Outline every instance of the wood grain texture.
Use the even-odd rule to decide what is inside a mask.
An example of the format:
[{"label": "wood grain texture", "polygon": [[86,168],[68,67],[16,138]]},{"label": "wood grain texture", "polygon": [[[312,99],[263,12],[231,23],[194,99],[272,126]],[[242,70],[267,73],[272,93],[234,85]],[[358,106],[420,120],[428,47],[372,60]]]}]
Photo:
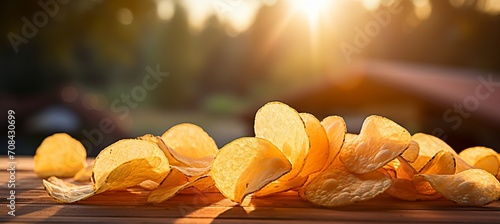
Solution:
[{"label": "wood grain texture", "polygon": [[[185,192],[161,204],[153,205],[147,204],[146,197],[149,191],[138,188],[122,191],[107,192],[73,204],[59,204],[52,200],[44,190],[40,179],[29,169],[32,165],[32,157],[19,157],[16,172],[16,217],[7,216],[7,200],[0,200],[0,222],[37,222],[60,223],[74,222],[89,223],[135,223],[139,222],[156,223],[282,223],[307,223],[311,222],[348,223],[370,222],[377,223],[425,222],[470,223],[500,223],[500,202],[498,201],[484,207],[469,207],[459,206],[448,200],[440,199],[435,201],[407,202],[391,198],[386,195],[382,195],[372,200],[332,209],[323,208],[302,200],[293,191],[262,198],[255,198],[247,197],[240,206],[235,204],[218,193],[189,193]],[[8,193],[7,181],[10,174],[3,168],[0,172],[0,188],[3,199]],[[4,167],[8,159],[2,158],[1,162]]]}]

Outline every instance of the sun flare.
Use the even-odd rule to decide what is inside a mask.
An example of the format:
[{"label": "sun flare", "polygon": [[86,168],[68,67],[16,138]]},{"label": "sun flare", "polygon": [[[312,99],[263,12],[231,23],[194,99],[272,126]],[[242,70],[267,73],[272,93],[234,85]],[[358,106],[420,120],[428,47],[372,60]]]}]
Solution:
[{"label": "sun flare", "polygon": [[313,24],[317,21],[322,12],[328,5],[331,1],[327,0],[293,0],[293,7],[298,11],[300,11],[304,13],[307,17],[310,23]]}]

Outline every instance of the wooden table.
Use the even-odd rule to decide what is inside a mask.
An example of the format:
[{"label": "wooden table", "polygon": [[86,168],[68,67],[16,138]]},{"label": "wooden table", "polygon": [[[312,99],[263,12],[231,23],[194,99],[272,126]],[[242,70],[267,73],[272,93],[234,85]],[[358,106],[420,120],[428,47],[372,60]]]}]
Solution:
[{"label": "wooden table", "polygon": [[353,223],[363,222],[386,223],[418,222],[479,223],[500,223],[500,202],[498,201],[484,207],[462,207],[444,199],[422,202],[408,202],[395,199],[382,195],[372,200],[334,209],[323,208],[302,200],[293,191],[264,198],[255,198],[247,197],[240,207],[217,193],[195,194],[180,194],[165,203],[154,205],[147,204],[145,199],[148,191],[137,189],[125,192],[107,192],[74,204],[59,204],[52,200],[44,190],[40,179],[34,174],[32,157],[16,157],[16,207],[15,217],[6,214],[9,210],[7,206],[8,188],[7,183],[9,176],[6,157],[2,155],[0,167],[1,197],[1,210],[0,222],[98,222],[121,223],[126,222],[211,223],[273,223],[277,222],[290,223],[328,222]]}]

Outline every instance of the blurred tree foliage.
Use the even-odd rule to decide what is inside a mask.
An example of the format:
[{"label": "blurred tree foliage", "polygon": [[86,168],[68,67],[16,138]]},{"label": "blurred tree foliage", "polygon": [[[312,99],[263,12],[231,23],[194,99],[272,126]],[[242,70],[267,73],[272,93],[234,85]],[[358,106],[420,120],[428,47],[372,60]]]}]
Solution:
[{"label": "blurred tree foliage", "polygon": [[[255,21],[248,30],[234,37],[226,34],[225,27],[215,16],[210,17],[202,31],[194,32],[189,26],[186,11],[176,0],[174,16],[168,22],[157,18],[155,1],[119,0],[104,1],[71,1],[66,5],[60,5],[58,14],[53,18],[49,18],[47,25],[38,29],[38,33],[26,43],[19,46],[19,54],[14,52],[8,38],[3,39],[0,54],[1,71],[0,90],[3,94],[35,95],[68,83],[75,83],[97,92],[102,92],[110,98],[117,98],[141,81],[146,72],[144,67],[159,64],[162,70],[171,73],[161,87],[152,92],[145,105],[162,109],[203,107],[205,100],[220,102],[212,97],[228,94],[243,101],[269,97],[291,88],[296,88],[305,82],[336,72],[347,64],[338,45],[342,42],[352,42],[355,35],[353,28],[358,27],[363,28],[367,22],[374,20],[373,16],[365,10],[359,1],[341,1],[332,12],[349,11],[328,17],[335,21],[320,21],[315,39],[311,39],[307,21],[297,15],[290,15],[288,4],[281,0],[272,6],[263,6],[257,14]],[[500,16],[481,13],[476,8],[482,1],[470,1],[458,8],[450,5],[449,1],[432,1],[432,14],[425,20],[415,23],[416,17],[410,0],[400,1],[403,12],[392,16],[391,22],[356,56],[363,57],[380,58],[458,67],[500,71],[500,43]],[[11,32],[20,34],[23,16],[31,20],[33,15],[41,9],[35,1],[2,1],[0,5],[2,17],[0,24],[4,38]],[[133,22],[129,25],[120,24],[116,18],[117,11],[125,7],[132,12]],[[316,42],[316,50],[311,47],[311,42]]]}]

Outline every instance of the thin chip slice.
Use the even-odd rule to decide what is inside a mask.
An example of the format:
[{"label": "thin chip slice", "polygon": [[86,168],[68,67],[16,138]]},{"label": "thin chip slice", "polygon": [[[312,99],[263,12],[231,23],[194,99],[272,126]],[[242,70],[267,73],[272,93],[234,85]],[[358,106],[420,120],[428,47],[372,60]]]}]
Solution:
[{"label": "thin chip slice", "polygon": [[415,162],[415,161],[418,157],[420,149],[419,146],[418,142],[412,140],[408,147],[407,148],[401,155],[405,160],[411,163],[411,162]]},{"label": "thin chip slice", "polygon": [[[445,150],[441,150],[423,166],[419,172],[419,174],[439,174],[446,175],[455,174],[456,169],[455,156],[450,152]],[[415,188],[419,193],[429,195],[433,195],[437,193],[432,186],[425,179],[421,178],[416,178],[418,179],[413,179],[413,184]]]},{"label": "thin chip slice", "polygon": [[[329,146],[329,142],[326,131],[318,119],[314,115],[307,113],[300,113],[300,117],[301,117],[305,124],[307,134],[309,138],[310,146],[308,154],[303,168],[299,175],[302,177],[306,177],[313,173],[318,172],[324,167],[326,162],[329,157],[330,150]],[[340,149],[341,143],[340,145],[337,141],[339,151]]]},{"label": "thin chip slice", "polygon": [[[137,186],[147,180],[158,182],[165,178],[169,171],[168,164],[166,166],[168,167],[161,167],[162,161],[160,157],[149,157],[147,158],[138,158],[125,162],[118,166],[113,169],[107,176],[106,180],[100,185],[94,185],[97,193],[101,193],[108,190],[123,190],[130,187]],[[94,169],[94,177],[100,173]]]},{"label": "thin chip slice", "polygon": [[422,174],[416,175],[415,178],[424,178],[431,184],[434,189],[448,199],[453,201],[458,204],[466,206],[483,206],[499,199],[500,197],[500,182],[490,173],[481,169],[471,169],[452,175]]},{"label": "thin chip slice", "polygon": [[43,180],[43,184],[46,190],[51,197],[60,203],[73,203],[87,198],[93,196],[95,192],[92,184],[80,185],[75,185],[57,178],[58,177],[51,177],[46,180]]},{"label": "thin chip slice", "polygon": [[148,203],[160,203],[165,201],[176,195],[182,188],[184,186],[189,182],[185,175],[174,167],[168,175],[159,186],[148,195],[147,199]]},{"label": "thin chip slice", "polygon": [[346,141],[340,153],[340,159],[347,169],[356,173],[368,173],[378,169],[401,154],[408,147],[411,142],[411,137],[407,130],[387,118],[373,115],[366,118],[361,129],[360,135],[350,141]]},{"label": "thin chip slice", "polygon": [[163,140],[160,136],[155,136],[151,134],[145,134],[145,135],[138,137],[137,138],[137,139],[149,141],[154,143],[158,145],[162,150],[168,159],[170,165],[181,166],[187,165],[178,161],[172,154],[173,149],[172,149],[165,144]]},{"label": "thin chip slice", "polygon": [[498,173],[500,167],[500,163],[497,157],[498,153],[492,149],[486,147],[479,146],[475,147],[468,148],[459,153],[459,156],[467,162],[467,163],[472,165],[477,168],[483,169],[491,173],[496,176]]},{"label": "thin chip slice", "polygon": [[392,179],[392,183],[390,187],[385,192],[391,196],[392,197],[402,200],[408,201],[427,200],[434,200],[439,198],[443,196],[438,193],[432,194],[422,194],[416,190],[411,180],[398,178],[396,179]]},{"label": "thin chip slice", "polygon": [[210,173],[215,183],[215,185],[223,195],[234,202],[241,203],[245,196],[260,189],[269,183],[279,178],[292,169],[291,164],[279,149],[270,142],[264,139],[249,137],[245,137],[234,140],[220,149],[213,162]]},{"label": "thin chip slice", "polygon": [[161,137],[166,146],[170,147],[169,151],[174,158],[181,163],[189,166],[190,167],[198,167],[202,168],[209,167],[214,157],[218,150],[218,148],[214,140],[200,127],[196,125],[188,123],[183,123],[175,126],[166,131]]},{"label": "thin chip slice", "polygon": [[[395,198],[402,200],[410,201],[423,200],[433,200],[442,196],[435,192],[432,194],[423,194],[418,191],[415,187],[412,181],[417,172],[405,159],[400,156],[397,159],[392,161],[384,167],[386,170],[386,175],[390,177],[392,181],[391,186],[387,189],[386,193]],[[390,170],[394,171],[394,174],[391,174]],[[390,167],[388,171],[386,167]]]},{"label": "thin chip slice", "polygon": [[137,185],[146,180],[154,181],[159,183],[163,180],[170,170],[169,162],[162,150],[155,144],[149,141],[132,139],[125,139],[117,142],[107,147],[99,153],[94,162],[92,178],[96,192],[100,193],[106,190],[121,189]]},{"label": "thin chip slice", "polygon": [[418,142],[420,149],[419,155],[414,163],[410,163],[416,170],[420,170],[435,154],[442,150],[448,151],[454,155],[456,162],[456,172],[460,172],[472,168],[472,166],[459,157],[455,150],[442,140],[434,136],[422,133],[417,133],[412,136],[412,140]]},{"label": "thin chip slice", "polygon": [[278,102],[270,102],[261,107],[256,114],[255,119],[254,129],[256,137],[262,138],[268,140],[279,149],[280,149],[292,165],[292,170],[280,178],[280,181],[289,180],[299,175],[299,174],[303,168],[307,158],[310,145],[309,138],[307,134],[305,125],[297,111],[284,103]]},{"label": "thin chip slice", "polygon": [[324,170],[334,161],[338,154],[344,142],[347,131],[346,123],[342,117],[338,116],[328,116],[321,121],[322,126],[323,126],[326,132],[329,144],[329,152],[327,160],[322,170]]},{"label": "thin chip slice", "polygon": [[305,124],[310,143],[311,146],[303,168],[299,175],[289,180],[279,181],[275,181],[267,185],[263,188],[252,195],[256,197],[263,197],[272,194],[282,192],[301,187],[307,180],[309,175],[321,171],[325,165],[329,156],[329,142],[324,128],[314,115],[306,113],[300,113],[300,115]]},{"label": "thin chip slice", "polygon": [[335,162],[330,167],[319,175],[306,186],[304,193],[307,200],[315,204],[327,207],[341,206],[351,204],[359,201],[363,201],[371,199],[380,194],[390,187],[391,183],[390,178],[377,171],[361,174],[353,173],[349,171],[339,162]]},{"label": "thin chip slice", "polygon": [[77,140],[65,133],[57,133],[44,139],[40,146],[37,149],[34,158],[34,172],[41,178],[46,178],[51,176],[64,177],[73,177],[78,172],[87,166],[86,157],[86,151],[83,145]]}]

